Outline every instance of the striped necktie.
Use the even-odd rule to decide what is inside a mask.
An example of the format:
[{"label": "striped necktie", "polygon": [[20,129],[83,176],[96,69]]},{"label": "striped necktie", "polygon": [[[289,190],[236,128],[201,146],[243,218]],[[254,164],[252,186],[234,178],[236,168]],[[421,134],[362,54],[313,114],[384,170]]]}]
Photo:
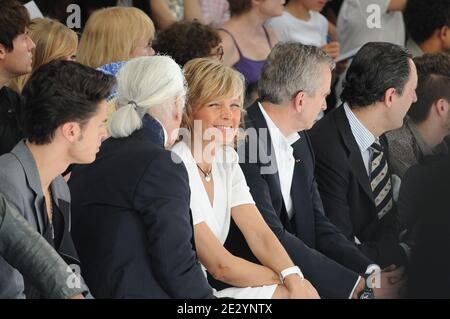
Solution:
[{"label": "striped necktie", "polygon": [[381,219],[384,215],[390,211],[393,206],[393,201],[391,189],[391,181],[390,177],[388,173],[388,167],[386,159],[381,144],[377,139],[371,146],[372,152],[373,150],[370,171],[371,186],[376,207],[376,211],[379,219]]}]

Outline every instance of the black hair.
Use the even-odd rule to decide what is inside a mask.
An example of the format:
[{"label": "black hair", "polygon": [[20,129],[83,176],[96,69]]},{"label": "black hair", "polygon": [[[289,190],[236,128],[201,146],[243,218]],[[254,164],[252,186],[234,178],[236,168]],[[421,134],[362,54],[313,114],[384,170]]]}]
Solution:
[{"label": "black hair", "polygon": [[112,88],[115,84],[115,78],[111,76],[76,62],[69,61],[55,60],[38,68],[29,79],[24,88],[22,94],[24,98],[24,135],[31,143],[40,144],[47,144],[51,142],[58,127],[65,123],[73,121],[79,122],[83,126],[98,110],[98,103],[105,99],[109,96]]},{"label": "black hair", "polygon": [[406,49],[394,44],[382,42],[369,42],[362,47],[355,56],[347,72],[343,85],[343,90],[341,94],[341,100],[348,103],[350,107],[360,107],[367,106],[379,101],[383,100],[386,91],[390,88],[396,88],[397,94],[401,95],[410,75],[411,69],[409,62],[410,56]]},{"label": "black hair", "polygon": [[30,18],[28,12],[24,6],[19,2],[15,0],[0,0],[0,43],[4,46],[7,51],[13,51],[13,40],[19,35],[25,32],[27,27],[30,25]]},{"label": "black hair", "polygon": [[406,28],[410,36],[416,43],[420,44],[430,38],[437,29],[441,29],[444,25],[450,27],[450,0],[408,0],[407,4],[404,10],[404,17]]}]

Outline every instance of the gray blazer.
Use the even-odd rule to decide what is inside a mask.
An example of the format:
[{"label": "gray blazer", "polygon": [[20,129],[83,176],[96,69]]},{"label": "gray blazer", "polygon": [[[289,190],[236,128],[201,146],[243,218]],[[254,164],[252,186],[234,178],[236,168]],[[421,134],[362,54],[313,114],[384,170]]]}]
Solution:
[{"label": "gray blazer", "polygon": [[[37,167],[34,159],[24,141],[20,141],[10,153],[0,156],[0,191],[9,203],[20,212],[31,225],[33,229],[37,230],[40,234],[44,233],[46,226],[46,213],[44,210],[44,197]],[[64,232],[60,246],[57,250],[61,257],[69,264],[79,264],[79,260],[70,235],[70,193],[67,184],[60,175],[51,184],[51,190],[54,201],[63,215],[64,225]],[[9,265],[4,259],[0,257],[0,298],[25,298],[23,278],[20,273]]]}]

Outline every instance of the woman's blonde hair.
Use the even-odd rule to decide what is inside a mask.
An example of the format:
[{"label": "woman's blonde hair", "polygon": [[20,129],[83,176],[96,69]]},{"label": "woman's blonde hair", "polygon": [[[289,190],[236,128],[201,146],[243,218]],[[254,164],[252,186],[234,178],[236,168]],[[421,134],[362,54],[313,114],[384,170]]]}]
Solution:
[{"label": "woman's blonde hair", "polygon": [[40,66],[56,59],[64,59],[76,54],[78,43],[78,39],[77,34],[59,21],[48,18],[38,18],[33,19],[29,27],[29,35],[35,44],[36,46],[32,51],[33,56],[32,67],[32,71],[28,74],[20,76],[13,80],[10,85],[13,89],[20,93],[31,74]]},{"label": "woman's blonde hair", "polygon": [[222,100],[228,98],[238,98],[242,107],[244,102],[245,82],[244,78],[240,73],[216,60],[208,58],[198,58],[189,61],[185,64],[184,69],[185,76],[188,88],[186,103],[186,109],[181,126],[192,131],[194,119],[193,118],[195,113],[208,102]]},{"label": "woman's blonde hair", "polygon": [[132,7],[111,7],[97,10],[92,13],[87,22],[80,40],[77,61],[88,66],[95,68],[108,63],[129,60],[131,52],[135,49],[142,38],[153,39],[155,31],[153,23],[149,17],[142,10]]}]

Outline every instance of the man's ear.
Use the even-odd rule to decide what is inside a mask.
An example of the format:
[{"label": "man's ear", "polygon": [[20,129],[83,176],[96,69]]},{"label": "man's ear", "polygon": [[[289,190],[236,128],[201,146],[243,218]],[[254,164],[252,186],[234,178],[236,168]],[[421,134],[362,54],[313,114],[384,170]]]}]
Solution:
[{"label": "man's ear", "polygon": [[0,44],[0,60],[4,60],[5,56],[7,52],[7,51],[4,45],[2,44]]},{"label": "man's ear", "polygon": [[178,96],[175,101],[175,106],[172,113],[173,119],[178,120],[181,118],[182,118],[184,107],[185,102],[183,97],[182,96]]},{"label": "man's ear", "polygon": [[81,127],[79,123],[77,122],[68,122],[61,125],[58,130],[59,130],[64,138],[70,142],[73,142],[78,141],[81,135]]},{"label": "man's ear", "polygon": [[443,98],[442,98],[438,100],[433,105],[439,117],[442,117],[447,120],[448,114],[450,111],[450,107],[449,102],[448,102]]},{"label": "man's ear", "polygon": [[450,36],[450,28],[448,26],[444,26],[439,29],[438,28],[438,33],[439,39],[445,43],[448,43]]},{"label": "man's ear", "polygon": [[263,0],[251,0],[252,7],[256,6],[265,1]]},{"label": "man's ear", "polygon": [[396,89],[394,88],[390,88],[386,90],[384,97],[384,102],[386,105],[386,106],[390,108],[391,107],[393,103],[394,97],[396,94]]},{"label": "man's ear", "polygon": [[304,91],[300,91],[294,96],[293,101],[293,105],[296,111],[300,113],[303,109],[305,102],[305,97],[306,93]]}]

